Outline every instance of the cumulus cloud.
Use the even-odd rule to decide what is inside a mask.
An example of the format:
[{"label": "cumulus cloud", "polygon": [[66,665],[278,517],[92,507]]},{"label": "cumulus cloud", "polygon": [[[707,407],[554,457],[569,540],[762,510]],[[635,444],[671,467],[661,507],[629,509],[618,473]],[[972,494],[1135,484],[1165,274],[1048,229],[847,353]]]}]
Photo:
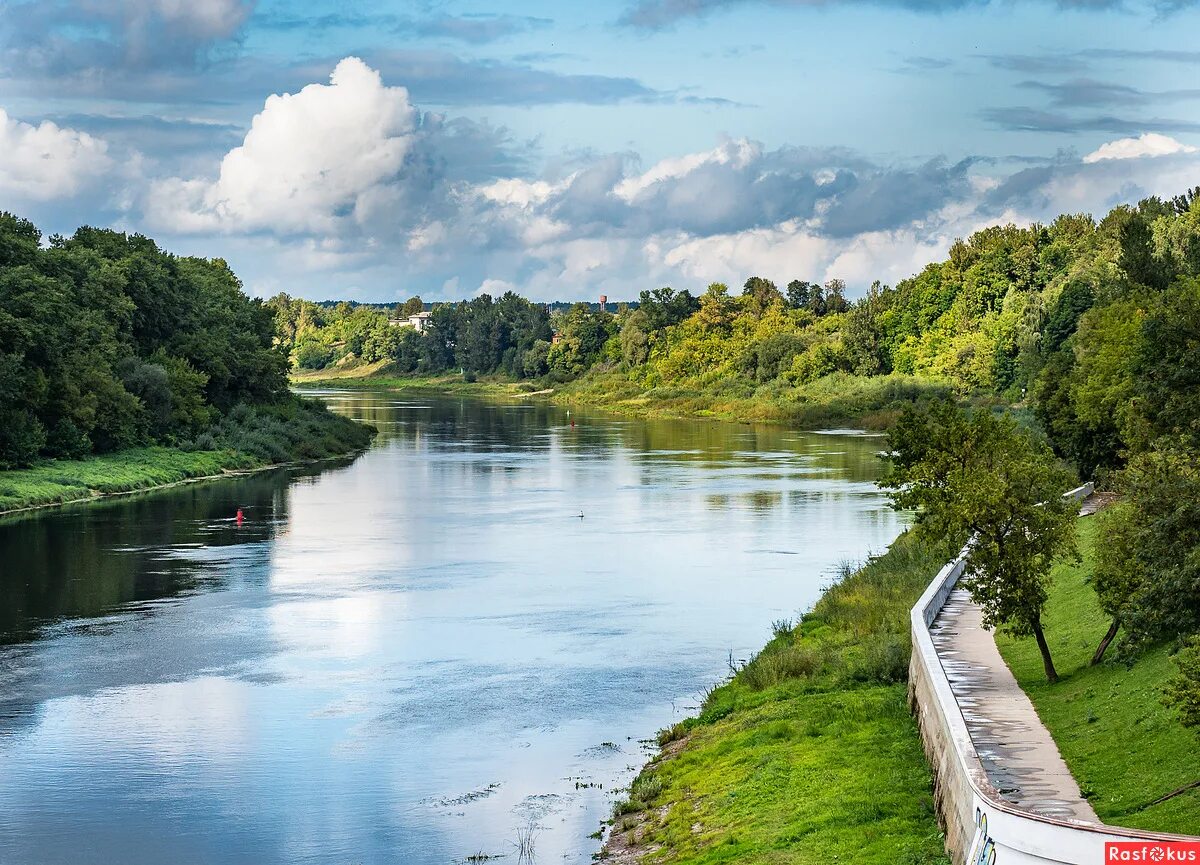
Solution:
[{"label": "cumulus cloud", "polygon": [[[1197,149],[1156,132],[1110,142],[1082,159],[1068,152],[1041,163],[935,159],[882,164],[842,148],[768,147],[746,138],[728,138],[707,149],[672,156],[644,166],[634,152],[575,155],[539,174],[531,170],[533,151],[497,128],[420,111],[404,88],[356,57],[337,62],[328,81],[267,98],[248,129],[215,155],[195,154],[196,171],[150,166],[166,175],[152,181],[123,220],[192,251],[227,255],[252,289],[387,299],[392,291],[441,298],[459,291],[515,289],[534,298],[630,297],[642,288],[666,284],[697,289],[714,280],[738,283],[754,272],[779,281],[841,277],[859,292],[874,279],[897,281],[944,254],[954,239],[996,222],[1046,220],[1063,211],[1102,213],[1113,205],[1151,195],[1171,195],[1193,184],[1200,162]],[[70,196],[97,177],[117,176],[126,147],[49,121],[36,126],[0,115],[0,152],[13,155],[0,165],[0,191],[31,199]],[[162,134],[191,136],[190,126]],[[98,126],[117,135],[120,122]]]},{"label": "cumulus cloud", "polygon": [[111,169],[113,164],[106,141],[75,129],[61,127],[48,120],[35,126],[10,117],[4,110],[0,109],[0,172],[0,194],[28,201],[42,202],[77,194]]},{"label": "cumulus cloud", "polygon": [[365,222],[372,213],[395,203],[396,186],[387,182],[396,179],[412,146],[419,118],[404,88],[384,86],[379,74],[356,57],[342,60],[331,73],[329,85],[311,84],[296,93],[270,96],[240,145],[225,155],[215,180],[173,178],[155,183],[150,199],[152,220],[177,230],[206,231],[266,230],[281,233],[337,233],[341,222]]},{"label": "cumulus cloud", "polygon": [[1155,133],[1146,133],[1134,138],[1124,138],[1105,143],[1095,150],[1083,157],[1083,162],[1088,163],[1117,159],[1133,159],[1165,156],[1182,153],[1194,153],[1198,149],[1182,143],[1171,137]]}]

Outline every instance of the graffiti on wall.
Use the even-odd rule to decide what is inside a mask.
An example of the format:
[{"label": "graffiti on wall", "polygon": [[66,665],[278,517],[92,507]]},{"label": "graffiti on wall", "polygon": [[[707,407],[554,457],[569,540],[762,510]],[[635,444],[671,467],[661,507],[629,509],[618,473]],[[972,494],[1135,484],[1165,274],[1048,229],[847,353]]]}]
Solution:
[{"label": "graffiti on wall", "polygon": [[975,816],[975,831],[965,859],[965,865],[995,865],[997,856],[995,843],[988,832],[988,821],[987,814],[976,807]]}]

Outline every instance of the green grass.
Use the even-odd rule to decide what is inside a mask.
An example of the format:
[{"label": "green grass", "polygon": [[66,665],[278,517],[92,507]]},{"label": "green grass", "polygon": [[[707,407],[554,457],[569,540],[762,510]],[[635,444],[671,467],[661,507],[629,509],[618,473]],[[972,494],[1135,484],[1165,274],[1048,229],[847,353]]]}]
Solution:
[{"label": "green grass", "polygon": [[553,397],[560,402],[591,405],[625,414],[652,417],[708,417],[725,420],[783,422],[804,429],[845,423],[872,429],[885,429],[896,419],[902,407],[916,400],[949,394],[948,386],[906,375],[868,377],[835,373],[795,388],[779,379],[757,386],[741,377],[696,384],[682,383],[649,386],[623,372],[597,370],[566,386]]},{"label": "green grass", "polygon": [[1088,517],[1080,521],[1081,564],[1057,566],[1044,618],[1047,638],[1062,681],[1053,686],[1046,684],[1039,653],[1033,641],[998,634],[999,649],[1055,739],[1067,763],[1102,821],[1116,825],[1186,834],[1200,834],[1200,789],[1194,789],[1157,806],[1147,803],[1200,778],[1200,762],[1195,758],[1200,744],[1196,734],[1182,727],[1175,713],[1161,703],[1161,686],[1175,671],[1166,646],[1150,650],[1129,667],[1111,657],[1096,668],[1088,663],[1108,625],[1087,579],[1092,569],[1096,522]]},{"label": "green grass", "polygon": [[491,398],[504,398],[523,397],[538,391],[545,391],[550,387],[531,380],[515,381],[499,376],[482,376],[474,381],[466,381],[461,374],[417,375],[402,375],[389,373],[386,367],[376,365],[351,368],[346,370],[324,370],[313,372],[293,372],[290,378],[292,385],[301,388],[326,388],[406,391]]},{"label": "green grass", "polygon": [[292,398],[276,405],[252,407],[240,404],[205,433],[177,447],[143,447],[85,459],[47,461],[28,468],[0,471],[0,513],[49,505],[88,500],[99,496],[143,490],[233,471],[347,454],[367,446],[375,430],[332,413],[323,404]]},{"label": "green grass", "polygon": [[30,468],[0,472],[0,512],[88,499],[99,495],[128,492],[174,483],[193,478],[219,474],[224,471],[254,467],[258,462],[252,457],[233,451],[185,451],[164,447],[146,447],[87,459],[50,461]]},{"label": "green grass", "polygon": [[941,564],[944,553],[921,548],[907,534],[896,541],[889,552],[843,578],[828,591],[796,628],[778,627],[776,637],[731,679],[707,697],[699,715],[661,734],[666,749],[633,781],[629,800],[617,804],[616,815],[642,809],[639,817],[616,816],[613,833],[642,839],[646,863],[797,863],[947,863],[932,801],[932,783],[915,724],[906,704],[906,673],[909,650],[908,610]]}]

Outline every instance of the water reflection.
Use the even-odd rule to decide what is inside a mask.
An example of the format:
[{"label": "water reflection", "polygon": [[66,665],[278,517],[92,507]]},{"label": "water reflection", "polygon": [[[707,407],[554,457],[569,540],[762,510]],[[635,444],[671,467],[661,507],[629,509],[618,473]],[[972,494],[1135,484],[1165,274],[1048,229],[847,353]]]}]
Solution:
[{"label": "water reflection", "polygon": [[[383,432],[375,448],[351,464],[260,475],[0,522],[0,862],[450,862],[479,851],[511,855],[515,829],[532,817],[542,826],[538,861],[588,862],[614,789],[643,758],[638,741],[688,710],[699,690],[721,676],[729,653],[743,658],[763,643],[770,620],[810,604],[837,563],[884,547],[901,527],[874,487],[878,439],[794,433],[775,427],[679,421],[640,422],[537,404],[491,407],[469,401],[329,393],[331,406],[376,424]],[[249,520],[239,528],[231,518],[240,506]]]}]

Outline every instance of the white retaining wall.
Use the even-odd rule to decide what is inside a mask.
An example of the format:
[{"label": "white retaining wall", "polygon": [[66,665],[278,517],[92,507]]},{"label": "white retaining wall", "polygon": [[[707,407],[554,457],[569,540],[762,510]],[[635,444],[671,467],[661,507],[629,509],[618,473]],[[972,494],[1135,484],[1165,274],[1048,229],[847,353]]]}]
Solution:
[{"label": "white retaining wall", "polygon": [[[1107,861],[1172,861],[1158,859],[1153,849],[1163,843],[1200,840],[1162,833],[1154,833],[1039,815],[1004,801],[989,781],[968,733],[966,723],[928,631],[962,574],[963,554],[942,569],[911,611],[912,651],[909,692],[935,782],[935,801],[946,835],[946,847],[955,865],[1010,865],[1017,863],[1071,863],[1075,865],[1098,865]],[[1140,859],[1106,860],[1106,842],[1139,842]],[[1093,491],[1091,483],[1066,494],[1082,500]]]}]

